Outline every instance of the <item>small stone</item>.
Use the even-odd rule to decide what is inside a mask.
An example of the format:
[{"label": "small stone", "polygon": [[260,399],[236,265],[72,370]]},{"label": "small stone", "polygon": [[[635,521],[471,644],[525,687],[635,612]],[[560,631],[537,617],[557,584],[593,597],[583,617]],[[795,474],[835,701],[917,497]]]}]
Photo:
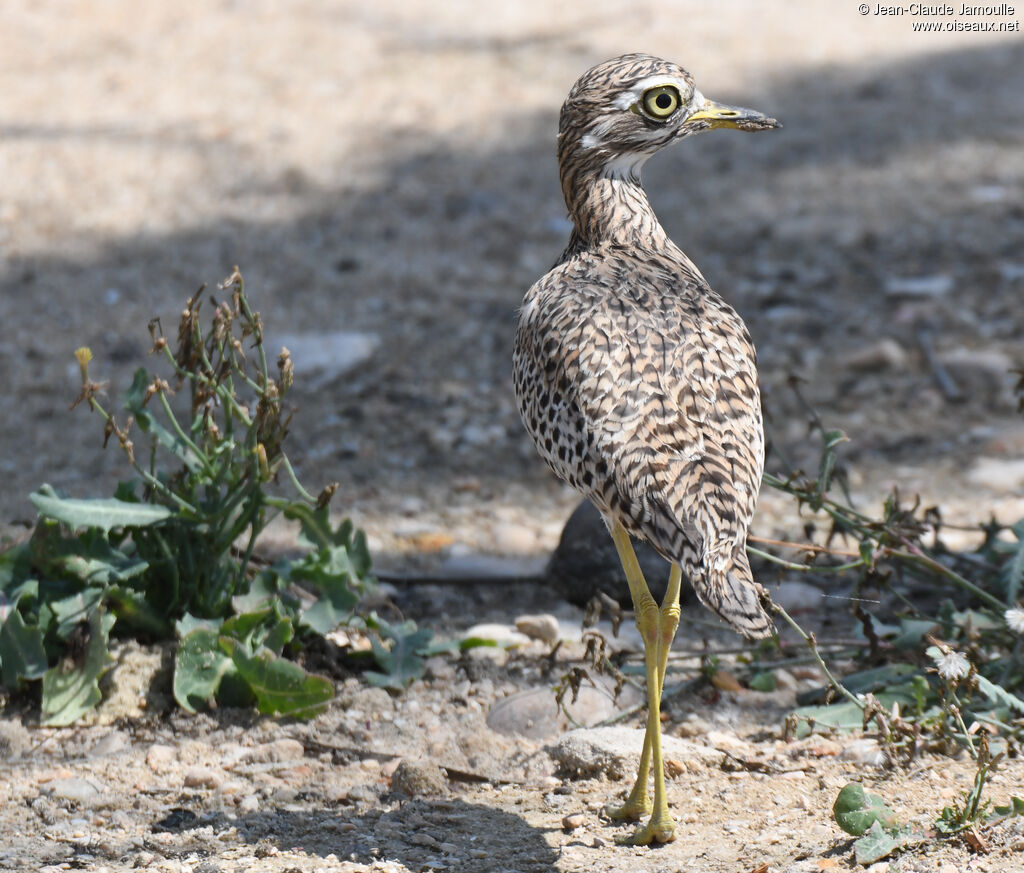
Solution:
[{"label": "small stone", "polygon": [[401,793],[408,797],[435,796],[447,794],[448,786],[447,779],[439,766],[431,762],[416,761],[403,759],[396,768],[391,780],[391,787],[394,792]]},{"label": "small stone", "polygon": [[[530,641],[529,637],[508,625],[493,623],[481,623],[473,626],[466,631],[465,636],[469,638],[476,638],[492,640],[500,646],[509,647],[519,647],[527,645]],[[470,651],[478,651],[474,649]]]},{"label": "small stone", "polygon": [[258,796],[255,794],[249,794],[242,798],[238,805],[239,812],[243,814],[251,814],[257,812],[260,806]]},{"label": "small stone", "polygon": [[[945,864],[938,869],[937,873],[960,873],[959,869],[956,865],[950,864]],[[886,864],[885,870],[888,870],[888,866]],[[874,867],[880,866],[877,863]]]},{"label": "small stone", "polygon": [[433,656],[426,659],[424,666],[424,676],[429,679],[446,682],[453,680],[456,674],[456,669],[447,658],[440,656]]},{"label": "small stone", "polygon": [[469,852],[470,859],[478,860],[482,860],[487,858],[489,854],[485,851],[480,849],[474,849]]},{"label": "small stone", "polygon": [[1024,459],[1006,459],[981,457],[976,460],[966,476],[972,484],[986,488],[996,493],[1006,494],[1015,492],[1024,487]]},{"label": "small stone", "polygon": [[146,762],[150,769],[159,774],[165,773],[174,768],[178,763],[178,755],[177,750],[170,746],[159,744],[154,744],[150,748],[146,756]]},{"label": "small stone", "polygon": [[753,750],[750,744],[740,738],[733,732],[717,730],[712,730],[706,734],[706,742],[717,750],[731,753],[737,755],[748,755],[752,754]]},{"label": "small stone", "polygon": [[775,679],[776,689],[780,691],[796,692],[798,688],[798,684],[797,680],[790,671],[784,668],[776,668],[771,672]]},{"label": "small stone", "polygon": [[127,750],[131,747],[131,742],[127,735],[120,731],[113,731],[102,738],[93,745],[86,754],[92,758],[110,756]]},{"label": "small stone", "polygon": [[875,739],[858,739],[847,743],[839,754],[838,759],[873,766],[881,766],[885,761],[885,754]]},{"label": "small stone", "polygon": [[811,584],[795,580],[787,580],[771,587],[770,592],[772,600],[788,612],[792,614],[817,610],[821,607],[823,596],[822,590]]},{"label": "small stone", "polygon": [[580,827],[586,822],[586,816],[582,813],[574,813],[564,816],[561,823],[564,830],[570,831]]},{"label": "small stone", "polygon": [[45,792],[56,799],[67,801],[82,805],[86,805],[95,802],[101,794],[101,787],[94,781],[79,777],[73,777],[54,780],[46,785]]},{"label": "small stone", "polygon": [[887,295],[895,297],[920,298],[939,297],[946,295],[954,288],[954,282],[952,276],[941,274],[927,276],[911,277],[890,277],[885,280],[885,291]]},{"label": "small stone", "polygon": [[[614,780],[622,779],[636,770],[643,742],[643,730],[623,727],[574,729],[563,736],[547,750],[563,773],[580,778],[588,778],[603,774]],[[678,761],[690,761],[708,764],[715,763],[721,758],[718,753],[705,746],[667,735],[662,742],[664,755]]]},{"label": "small stone", "polygon": [[455,854],[459,849],[459,845],[449,842],[441,842],[439,845],[440,850],[446,854]]},{"label": "small stone", "polygon": [[283,738],[269,742],[261,744],[252,749],[246,757],[247,761],[254,763],[273,763],[298,760],[304,757],[304,747],[300,741],[289,738]]},{"label": "small stone", "polygon": [[315,390],[329,384],[366,361],[375,353],[380,345],[380,337],[376,334],[345,331],[284,334],[268,337],[265,344],[268,354],[273,353],[275,359],[284,347],[289,350],[296,372],[301,375],[303,384],[310,390]]},{"label": "small stone", "polygon": [[901,345],[892,338],[885,338],[861,347],[844,357],[842,361],[843,365],[851,370],[870,371],[889,369],[899,370],[905,367],[907,362],[907,354]]},{"label": "small stone", "polygon": [[409,839],[412,844],[430,848],[439,849],[440,845],[439,841],[429,834],[424,832],[418,832]]},{"label": "small stone", "polygon": [[530,638],[553,644],[558,638],[559,632],[559,622],[555,616],[548,614],[540,614],[536,615],[522,615],[515,619],[515,629]]},{"label": "small stone", "polygon": [[184,787],[215,789],[221,785],[222,779],[221,775],[214,769],[207,767],[193,767],[186,771],[183,780]]}]

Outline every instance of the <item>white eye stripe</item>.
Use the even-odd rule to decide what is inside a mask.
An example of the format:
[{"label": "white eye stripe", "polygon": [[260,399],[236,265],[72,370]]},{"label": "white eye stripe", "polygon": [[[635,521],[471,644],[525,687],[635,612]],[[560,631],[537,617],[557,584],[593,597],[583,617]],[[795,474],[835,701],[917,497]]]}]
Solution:
[{"label": "white eye stripe", "polygon": [[647,90],[657,87],[674,87],[679,91],[681,102],[684,105],[690,102],[694,94],[691,84],[686,79],[674,77],[658,76],[651,76],[636,83],[630,90],[621,92],[612,103],[616,108],[627,110],[638,102]]}]

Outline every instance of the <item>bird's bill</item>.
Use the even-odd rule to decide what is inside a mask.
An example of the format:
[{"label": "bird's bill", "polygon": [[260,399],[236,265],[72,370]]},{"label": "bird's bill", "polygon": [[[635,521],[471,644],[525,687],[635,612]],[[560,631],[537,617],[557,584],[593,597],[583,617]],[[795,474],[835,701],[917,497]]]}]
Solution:
[{"label": "bird's bill", "polygon": [[723,128],[731,128],[750,131],[762,130],[781,127],[777,120],[754,110],[720,104],[710,100],[706,100],[702,108],[688,116],[686,120],[687,125],[697,122],[702,122],[706,129]]}]

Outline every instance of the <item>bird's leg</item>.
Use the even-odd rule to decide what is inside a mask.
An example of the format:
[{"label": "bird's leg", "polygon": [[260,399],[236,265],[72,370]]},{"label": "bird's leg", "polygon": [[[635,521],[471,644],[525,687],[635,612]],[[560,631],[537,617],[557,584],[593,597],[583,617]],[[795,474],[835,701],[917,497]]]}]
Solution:
[{"label": "bird's leg", "polygon": [[[681,572],[674,564],[664,604],[660,610],[651,595],[636,558],[628,534],[617,522],[613,527],[612,534],[629,585],[637,623],[644,644],[647,679],[648,716],[637,779],[624,805],[607,811],[613,819],[638,819],[651,812],[651,819],[628,840],[633,844],[646,844],[652,842],[667,842],[673,839],[675,823],[668,810],[665,791],[660,729],[660,699],[667,663],[668,649],[679,620],[679,593]],[[653,810],[647,794],[647,782],[652,764],[655,778],[655,799]]]}]

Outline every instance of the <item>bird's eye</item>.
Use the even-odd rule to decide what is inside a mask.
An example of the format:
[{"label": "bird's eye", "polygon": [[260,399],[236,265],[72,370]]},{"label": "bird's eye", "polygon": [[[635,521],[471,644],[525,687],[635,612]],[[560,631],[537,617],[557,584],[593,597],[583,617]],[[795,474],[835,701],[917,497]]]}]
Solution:
[{"label": "bird's eye", "polygon": [[674,113],[680,104],[680,95],[678,90],[671,86],[659,86],[647,90],[642,97],[642,107],[645,114],[652,118],[659,120],[664,120]]}]

